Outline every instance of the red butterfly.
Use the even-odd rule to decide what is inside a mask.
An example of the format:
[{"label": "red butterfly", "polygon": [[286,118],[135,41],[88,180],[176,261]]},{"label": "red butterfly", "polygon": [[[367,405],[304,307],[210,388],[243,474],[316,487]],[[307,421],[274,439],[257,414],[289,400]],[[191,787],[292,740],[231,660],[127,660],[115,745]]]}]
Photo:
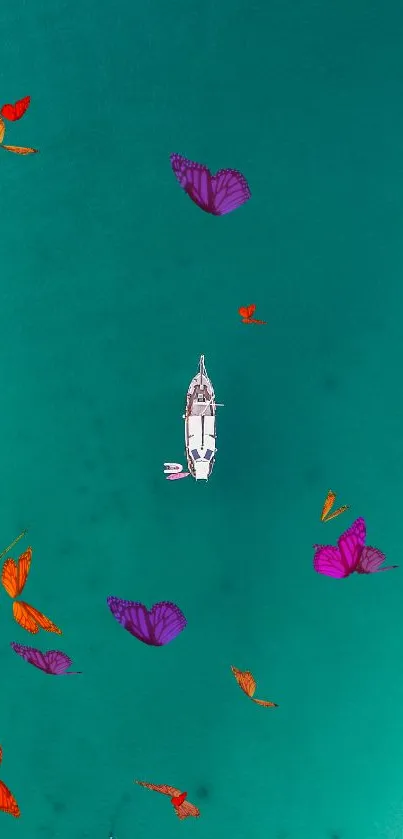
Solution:
[{"label": "red butterfly", "polygon": [[170,797],[172,804],[179,819],[182,820],[191,817],[199,818],[200,812],[197,807],[187,800],[187,792],[182,792],[178,789],[164,784],[162,786],[136,780],[136,783],[151,790],[159,792]]},{"label": "red butterfly", "polygon": [[245,323],[266,324],[267,322],[260,320],[254,319],[252,316],[256,309],[256,304],[252,304],[245,307],[240,307],[238,310],[239,315],[243,318],[242,322]]},{"label": "red butterfly", "polygon": [[0,112],[3,117],[10,121],[16,121],[20,119],[26,112],[29,106],[31,97],[27,96],[19,100],[17,100],[15,104],[6,104],[2,107]]}]

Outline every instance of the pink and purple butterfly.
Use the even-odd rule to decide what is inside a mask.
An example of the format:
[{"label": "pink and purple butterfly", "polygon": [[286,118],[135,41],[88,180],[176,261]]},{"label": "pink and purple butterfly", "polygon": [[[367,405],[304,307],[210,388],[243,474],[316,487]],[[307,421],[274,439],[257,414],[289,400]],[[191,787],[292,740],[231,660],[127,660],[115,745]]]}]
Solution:
[{"label": "pink and purple butterfly", "polygon": [[218,216],[232,212],[250,199],[251,195],[249,186],[245,178],[239,171],[232,169],[221,169],[214,176],[206,166],[189,160],[175,153],[170,156],[171,165],[178,182],[194,203],[206,212]]},{"label": "pink and purple butterfly", "polygon": [[80,674],[82,671],[72,671],[66,672],[67,668],[71,666],[72,661],[67,655],[60,651],[53,650],[42,653],[40,650],[13,642],[11,642],[11,646],[17,654],[29,663],[48,674],[55,675],[73,675]]},{"label": "pink and purple butterfly", "polygon": [[331,546],[315,545],[314,568],[318,573],[337,578],[346,577],[353,573],[368,574],[389,570],[399,567],[396,565],[380,567],[386,558],[384,554],[376,548],[365,546],[366,532],[366,526],[364,518],[358,518],[353,523],[338,539],[338,547]]},{"label": "pink and purple butterfly", "polygon": [[117,621],[129,632],[145,644],[155,646],[162,646],[172,641],[187,626],[187,620],[177,605],[171,602],[161,602],[154,604],[150,610],[141,603],[124,600],[110,595],[107,599],[108,607]]}]

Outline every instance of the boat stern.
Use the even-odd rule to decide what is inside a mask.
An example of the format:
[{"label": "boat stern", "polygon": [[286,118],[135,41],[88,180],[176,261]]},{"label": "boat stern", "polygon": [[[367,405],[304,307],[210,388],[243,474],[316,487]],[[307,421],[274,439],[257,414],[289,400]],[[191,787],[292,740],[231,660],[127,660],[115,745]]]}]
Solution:
[{"label": "boat stern", "polygon": [[193,461],[194,467],[194,476],[196,481],[201,480],[208,480],[211,472],[212,466],[211,460],[209,459],[200,458]]}]

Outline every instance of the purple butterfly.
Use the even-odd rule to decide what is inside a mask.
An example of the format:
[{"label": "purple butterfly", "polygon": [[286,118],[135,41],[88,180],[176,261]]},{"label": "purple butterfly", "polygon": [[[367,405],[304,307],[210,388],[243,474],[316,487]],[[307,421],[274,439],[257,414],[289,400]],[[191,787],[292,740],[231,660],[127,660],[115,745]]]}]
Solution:
[{"label": "purple butterfly", "polygon": [[245,178],[239,171],[231,169],[221,169],[214,176],[206,166],[189,160],[176,153],[170,155],[172,169],[179,183],[191,199],[195,203],[205,212],[218,216],[226,214],[236,209],[246,202],[251,196],[249,186]]},{"label": "purple butterfly", "polygon": [[365,545],[366,533],[366,526],[364,518],[359,518],[338,538],[338,547],[331,546],[315,545],[314,568],[318,573],[337,578],[346,577],[353,573],[368,574],[399,567],[395,565],[380,568],[386,556],[377,549]]},{"label": "purple butterfly", "polygon": [[110,595],[107,599],[107,603],[115,619],[129,632],[145,644],[155,646],[162,646],[173,640],[187,625],[186,618],[178,607],[174,603],[168,602],[155,603],[149,611],[142,603],[124,600]]},{"label": "purple butterfly", "polygon": [[53,650],[42,653],[40,650],[13,642],[11,642],[11,646],[15,652],[29,663],[48,674],[55,675],[67,675],[80,674],[82,671],[73,671],[65,672],[72,663],[71,659],[61,651]]}]

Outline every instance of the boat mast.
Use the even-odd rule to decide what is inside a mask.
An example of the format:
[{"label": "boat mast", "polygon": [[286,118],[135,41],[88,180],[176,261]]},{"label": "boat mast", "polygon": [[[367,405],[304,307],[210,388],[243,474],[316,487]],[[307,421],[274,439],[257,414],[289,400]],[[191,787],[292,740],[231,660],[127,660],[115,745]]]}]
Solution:
[{"label": "boat mast", "polygon": [[200,378],[200,387],[202,384],[202,379],[203,373],[205,369],[204,362],[204,355],[201,355],[200,360],[199,366]]}]

